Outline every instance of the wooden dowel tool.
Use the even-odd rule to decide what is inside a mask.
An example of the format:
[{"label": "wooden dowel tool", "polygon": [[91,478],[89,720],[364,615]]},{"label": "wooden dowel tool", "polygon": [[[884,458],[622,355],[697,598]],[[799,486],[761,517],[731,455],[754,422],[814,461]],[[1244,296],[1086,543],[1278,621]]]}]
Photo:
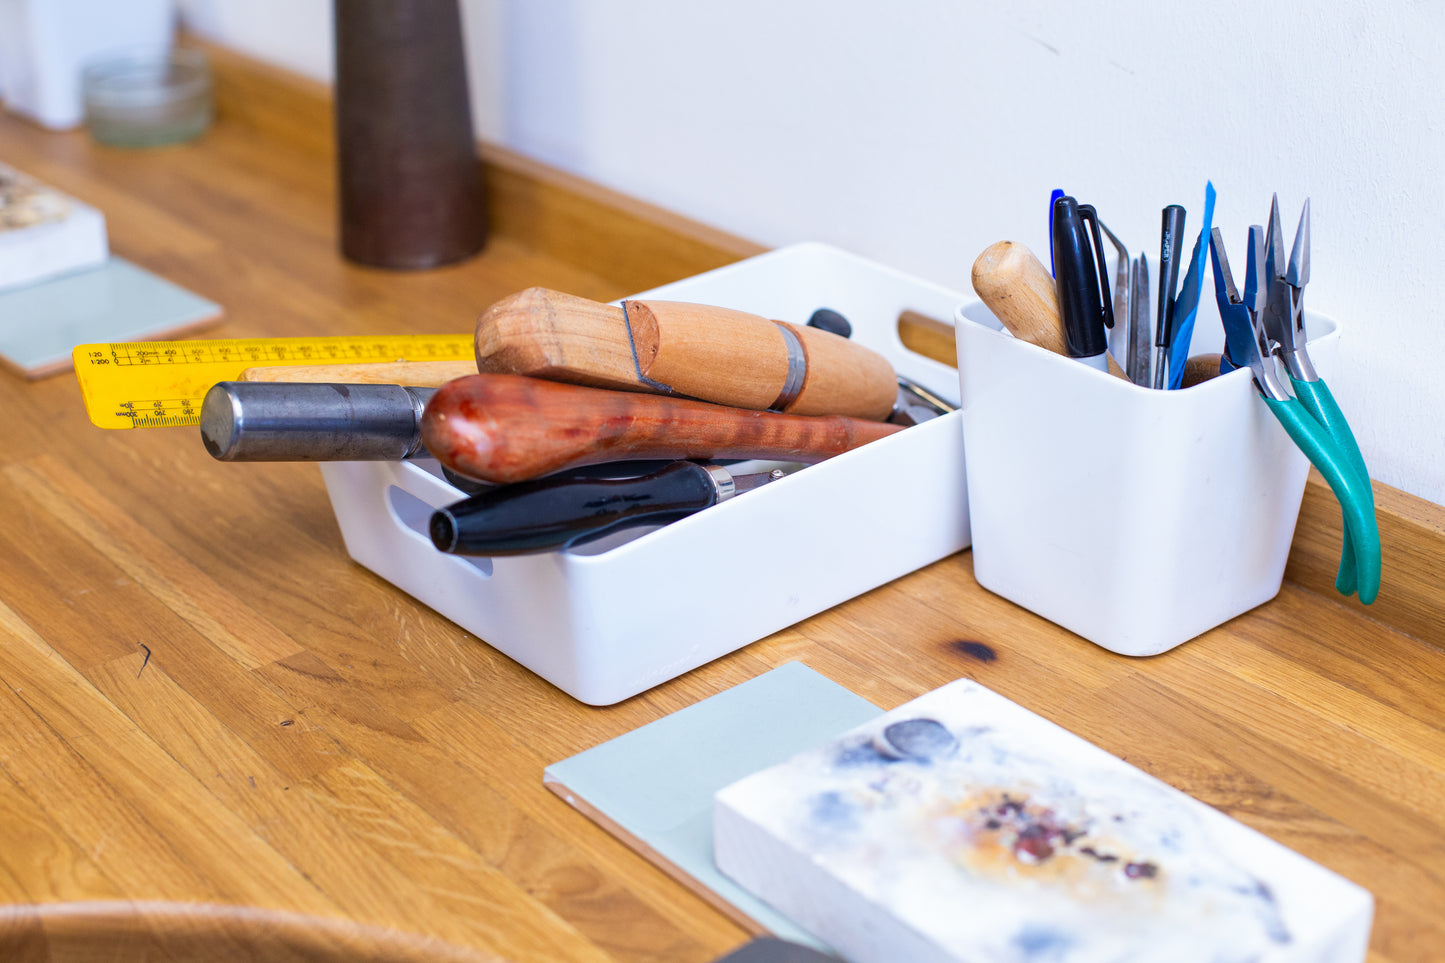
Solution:
[{"label": "wooden dowel tool", "polygon": [[484,373],[519,374],[582,385],[687,397],[744,408],[808,415],[836,414],[879,420],[889,416],[897,390],[892,365],[876,352],[830,332],[719,307],[667,301],[627,301],[620,307],[541,288],[530,288],[497,302],[480,317],[476,331],[477,369]]}]

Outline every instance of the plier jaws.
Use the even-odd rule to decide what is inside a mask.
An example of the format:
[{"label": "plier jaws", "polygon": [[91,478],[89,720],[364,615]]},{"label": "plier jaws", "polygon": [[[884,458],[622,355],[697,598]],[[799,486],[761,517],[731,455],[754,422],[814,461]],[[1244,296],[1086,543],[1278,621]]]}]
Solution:
[{"label": "plier jaws", "polygon": [[1303,290],[1309,275],[1309,200],[1305,200],[1288,263],[1283,256],[1283,237],[1277,194],[1272,199],[1269,223],[1265,239],[1265,276],[1268,292],[1263,314],[1264,325],[1269,335],[1279,346],[1278,352],[1292,377],[1301,381],[1319,381],[1306,348],[1303,314]]},{"label": "plier jaws", "polygon": [[1223,364],[1228,369],[1249,368],[1257,388],[1267,399],[1282,400],[1294,397],[1283,386],[1273,361],[1274,344],[1256,318],[1265,300],[1258,286],[1263,248],[1262,228],[1250,227],[1250,241],[1244,294],[1240,293],[1235,285],[1219,228],[1212,228],[1210,242],[1211,263],[1214,271],[1216,296],[1226,332],[1226,343],[1222,358]]}]

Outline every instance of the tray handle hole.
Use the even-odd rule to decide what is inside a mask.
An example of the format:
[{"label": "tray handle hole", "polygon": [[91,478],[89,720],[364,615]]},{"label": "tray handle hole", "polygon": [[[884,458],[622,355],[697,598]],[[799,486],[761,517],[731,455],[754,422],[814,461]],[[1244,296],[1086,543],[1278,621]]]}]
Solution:
[{"label": "tray handle hole", "polygon": [[[386,494],[388,507],[397,524],[414,536],[424,541],[429,550],[436,551],[432,544],[428,529],[433,507],[425,501],[397,486],[388,486]],[[485,576],[491,576],[493,572],[492,559],[486,557],[446,556],[476,569]]]},{"label": "tray handle hole", "polygon": [[898,336],[905,347],[918,354],[952,367],[958,366],[953,325],[912,310],[904,310],[898,315],[897,326]]}]

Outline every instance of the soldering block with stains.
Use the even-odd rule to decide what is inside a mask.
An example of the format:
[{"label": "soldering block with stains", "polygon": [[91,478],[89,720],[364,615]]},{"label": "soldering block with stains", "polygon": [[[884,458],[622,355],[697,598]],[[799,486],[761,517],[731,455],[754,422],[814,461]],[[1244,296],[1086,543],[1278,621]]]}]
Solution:
[{"label": "soldering block with stains", "polygon": [[718,792],[714,812],[715,859],[721,871],[855,963],[990,961],[994,963],[1099,963],[1127,960],[1167,960],[1173,963],[1354,963],[1365,959],[1374,907],[1370,892],[974,682],[962,679],[930,693],[789,761],[745,778]]}]

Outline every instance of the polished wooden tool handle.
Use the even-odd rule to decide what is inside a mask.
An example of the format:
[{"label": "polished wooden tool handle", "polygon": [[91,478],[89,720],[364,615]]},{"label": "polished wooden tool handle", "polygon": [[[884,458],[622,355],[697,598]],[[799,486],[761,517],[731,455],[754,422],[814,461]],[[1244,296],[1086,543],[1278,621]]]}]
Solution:
[{"label": "polished wooden tool handle", "polygon": [[[1014,336],[1059,354],[1067,354],[1065,338],[1054,280],[1048,271],[1024,244],[1001,240],[987,248],[976,260],[972,269],[972,281],[976,292],[993,313]],[[1107,360],[1109,373],[1125,380],[1127,376],[1111,355]]]},{"label": "polished wooden tool handle", "polygon": [[437,390],[421,419],[425,447],[447,467],[468,476],[496,483],[511,483],[545,475],[570,467],[622,460],[701,458],[759,458],[806,463],[817,462],[903,429],[899,426],[839,416],[811,417],[739,409],[705,403],[561,384],[516,375],[476,375],[451,381]]},{"label": "polished wooden tool handle", "polygon": [[803,415],[841,414],[883,421],[890,414],[897,395],[896,375],[882,355],[839,335],[816,328],[783,323],[739,310],[680,302],[627,301],[626,308],[640,370],[647,378],[670,385],[680,394],[734,406],[776,410]]},{"label": "polished wooden tool handle", "polygon": [[542,288],[531,288],[494,303],[479,319],[476,331],[477,368],[482,373],[519,374],[582,385],[681,396],[742,408],[779,410],[802,415],[837,414],[883,421],[890,415],[897,390],[893,368],[881,354],[837,335],[817,329],[783,323],[745,312],[716,306],[654,300],[626,302],[626,309]]}]

